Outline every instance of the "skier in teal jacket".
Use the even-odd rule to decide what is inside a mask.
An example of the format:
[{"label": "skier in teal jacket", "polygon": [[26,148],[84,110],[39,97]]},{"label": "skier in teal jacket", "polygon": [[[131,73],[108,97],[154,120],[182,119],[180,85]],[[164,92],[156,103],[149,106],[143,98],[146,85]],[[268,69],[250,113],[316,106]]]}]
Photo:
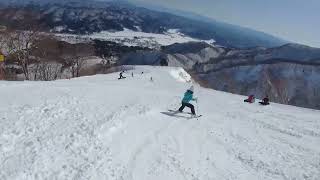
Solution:
[{"label": "skier in teal jacket", "polygon": [[191,113],[194,115],[195,115],[195,111],[194,106],[189,102],[192,101],[197,101],[197,98],[193,98],[194,88],[192,85],[191,88],[186,91],[182,100],[182,104],[180,108],[179,107],[179,112],[182,112],[183,110],[186,106],[190,108],[191,109]]}]

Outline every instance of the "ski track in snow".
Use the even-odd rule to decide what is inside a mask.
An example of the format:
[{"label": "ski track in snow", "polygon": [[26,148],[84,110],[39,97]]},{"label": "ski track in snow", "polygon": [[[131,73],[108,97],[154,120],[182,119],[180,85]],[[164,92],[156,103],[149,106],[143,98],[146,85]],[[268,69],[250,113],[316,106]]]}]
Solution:
[{"label": "ski track in snow", "polygon": [[[70,179],[85,180],[90,179],[127,180],[156,179],[179,180],[261,180],[280,180],[293,179],[316,180],[320,179],[320,130],[319,111],[276,104],[265,107],[254,104],[242,104],[244,97],[197,87],[195,95],[199,97],[199,108],[204,116],[198,120],[171,117],[160,113],[168,109],[178,109],[180,97],[190,85],[190,77],[182,69],[139,66],[135,71],[136,75],[123,80],[117,80],[118,73],[51,82],[0,82],[0,93],[2,97],[0,104],[0,180],[49,179]],[[155,82],[149,81],[151,75]],[[144,70],[144,75],[137,74]]]}]

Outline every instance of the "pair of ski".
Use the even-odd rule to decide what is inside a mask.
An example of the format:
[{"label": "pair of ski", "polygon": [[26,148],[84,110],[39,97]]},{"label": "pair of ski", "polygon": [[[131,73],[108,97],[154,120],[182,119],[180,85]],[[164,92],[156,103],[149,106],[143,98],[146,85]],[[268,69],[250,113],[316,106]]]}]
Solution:
[{"label": "pair of ski", "polygon": [[[169,109],[167,113],[162,113],[170,116],[185,118],[188,119],[192,119],[196,118],[197,119],[201,117],[203,115],[193,115],[192,113],[186,112],[182,112],[175,110],[171,110]],[[188,117],[182,115],[178,115],[181,114],[187,114],[191,116]]]}]

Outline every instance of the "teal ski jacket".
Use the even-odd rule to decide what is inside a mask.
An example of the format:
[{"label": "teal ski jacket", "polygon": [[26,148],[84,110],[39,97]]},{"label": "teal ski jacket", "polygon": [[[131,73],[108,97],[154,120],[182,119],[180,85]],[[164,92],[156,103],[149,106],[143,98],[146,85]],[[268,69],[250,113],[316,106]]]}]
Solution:
[{"label": "teal ski jacket", "polygon": [[186,91],[182,100],[183,103],[188,103],[192,100],[196,100],[197,99],[193,98],[193,92],[189,90],[187,92]]}]

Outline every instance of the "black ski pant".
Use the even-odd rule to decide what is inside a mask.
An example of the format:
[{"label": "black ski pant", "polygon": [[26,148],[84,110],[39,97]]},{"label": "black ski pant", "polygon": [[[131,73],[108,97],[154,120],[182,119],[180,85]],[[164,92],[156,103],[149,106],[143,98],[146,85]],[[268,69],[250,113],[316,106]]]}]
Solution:
[{"label": "black ski pant", "polygon": [[258,102],[262,105],[269,105],[271,103],[265,102]]},{"label": "black ski pant", "polygon": [[191,110],[192,114],[196,115],[195,114],[195,110],[193,105],[189,103],[186,103],[182,102],[182,105],[179,109],[180,112],[182,112],[185,107],[189,107]]}]

